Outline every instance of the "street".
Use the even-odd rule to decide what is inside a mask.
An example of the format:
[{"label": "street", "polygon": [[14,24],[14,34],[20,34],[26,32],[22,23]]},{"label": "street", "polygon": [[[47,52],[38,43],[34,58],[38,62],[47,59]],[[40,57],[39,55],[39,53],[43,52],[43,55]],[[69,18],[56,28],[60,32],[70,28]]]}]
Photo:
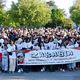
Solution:
[{"label": "street", "polygon": [[69,72],[71,71],[61,72],[62,71],[54,72],[36,72],[22,73],[11,73],[13,74],[9,73],[0,73],[0,80],[80,80],[80,70],[78,71],[73,71]]}]

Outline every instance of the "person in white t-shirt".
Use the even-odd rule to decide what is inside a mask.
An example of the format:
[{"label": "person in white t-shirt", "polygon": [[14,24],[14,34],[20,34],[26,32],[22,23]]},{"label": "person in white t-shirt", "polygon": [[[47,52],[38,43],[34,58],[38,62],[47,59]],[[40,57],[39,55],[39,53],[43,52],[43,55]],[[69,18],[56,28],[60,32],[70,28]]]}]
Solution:
[{"label": "person in white t-shirt", "polygon": [[4,46],[2,48],[2,70],[6,72],[8,71],[8,58],[7,45],[5,43]]},{"label": "person in white t-shirt", "polygon": [[[68,49],[73,49],[79,46],[77,42],[74,43],[71,41],[70,40],[67,46]],[[72,70],[76,69],[76,63],[74,62],[75,63],[71,63],[67,65],[70,70]]]},{"label": "person in white t-shirt", "polygon": [[40,47],[38,45],[38,43],[34,45],[33,48],[35,50],[40,50]]},{"label": "person in white t-shirt", "polygon": [[27,40],[27,49],[31,49],[33,45],[30,38],[28,39]]},{"label": "person in white t-shirt", "polygon": [[53,42],[53,38],[50,38],[49,41],[48,46],[49,44],[49,50],[53,50],[53,45],[54,47]]},{"label": "person in white t-shirt", "polygon": [[22,44],[21,46],[22,40],[20,37],[16,42],[15,46],[16,44],[16,49],[19,50],[23,49],[22,48]]},{"label": "person in white t-shirt", "polygon": [[58,40],[55,39],[51,41],[50,40],[49,45],[51,50],[54,50],[59,48],[58,45]]},{"label": "person in white t-shirt", "polygon": [[50,40],[46,38],[44,41],[44,50],[49,50],[50,48],[49,41]]},{"label": "person in white t-shirt", "polygon": [[14,42],[12,40],[10,44],[8,44],[8,49],[7,50],[9,54],[9,70],[10,72],[14,72],[16,67],[16,51],[15,53],[16,48]]},{"label": "person in white t-shirt", "polygon": [[23,42],[21,44],[22,49],[27,49],[27,45],[26,40],[23,40]]}]

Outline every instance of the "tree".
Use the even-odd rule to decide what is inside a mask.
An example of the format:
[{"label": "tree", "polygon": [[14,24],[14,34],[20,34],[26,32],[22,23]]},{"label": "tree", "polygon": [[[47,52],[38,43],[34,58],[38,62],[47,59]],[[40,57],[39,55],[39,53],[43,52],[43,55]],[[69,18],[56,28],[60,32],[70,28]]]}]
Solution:
[{"label": "tree", "polygon": [[45,25],[47,26],[44,27],[52,27],[63,26],[63,21],[65,17],[65,13],[64,10],[60,9],[56,6],[54,1],[50,1],[46,3],[49,5],[49,6],[51,10],[51,17],[52,21]]},{"label": "tree", "polygon": [[4,7],[4,3],[3,5],[4,1],[2,0],[0,0],[0,25],[3,24],[4,18],[4,13],[5,13],[3,9]]},{"label": "tree", "polygon": [[11,9],[6,12],[6,16],[5,19],[4,24],[8,26],[14,26],[12,27],[20,26],[19,19],[20,18],[19,14],[18,3],[14,4],[16,3],[12,2]]},{"label": "tree", "polygon": [[76,9],[74,10],[73,10],[71,14],[71,18],[76,24],[80,24],[80,9]]},{"label": "tree", "polygon": [[15,23],[16,27],[17,25],[17,24],[21,26],[37,26],[35,27],[40,26],[38,27],[43,26],[51,20],[51,12],[47,4],[43,2],[40,0],[18,0],[18,3],[16,4],[13,3],[10,10],[8,12],[11,18],[11,20],[10,21],[14,23]]},{"label": "tree", "polygon": [[80,0],[76,0],[75,4],[70,8],[71,18],[76,24],[80,24]]},{"label": "tree", "polygon": [[55,26],[61,26],[63,23],[64,17],[65,19],[64,15],[64,11],[60,9],[56,8],[58,9],[52,9],[52,17],[51,15],[52,19],[53,26],[57,27]]},{"label": "tree", "polygon": [[64,28],[73,28],[73,22],[70,18],[66,18],[63,20],[63,24]]}]

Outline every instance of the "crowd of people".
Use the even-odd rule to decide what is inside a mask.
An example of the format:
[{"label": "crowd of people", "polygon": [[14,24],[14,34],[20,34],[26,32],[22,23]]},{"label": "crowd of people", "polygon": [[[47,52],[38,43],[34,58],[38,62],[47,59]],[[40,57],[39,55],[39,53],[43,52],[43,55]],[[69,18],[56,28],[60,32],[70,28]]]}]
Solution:
[{"label": "crowd of people", "polygon": [[[25,49],[34,50],[48,50],[63,49],[65,48],[70,49],[80,47],[80,29],[70,29],[54,28],[43,28],[35,29],[37,28],[32,29],[22,28],[0,28],[0,53],[2,53],[2,71],[8,72],[7,71],[11,72],[15,72],[16,68],[16,60],[17,62],[16,50],[21,50]],[[74,69],[76,67],[76,63],[71,63],[73,64],[68,64],[68,68],[70,69]],[[44,66],[41,70],[43,70],[45,68]],[[48,67],[46,67],[46,68],[50,68]],[[53,67],[55,68],[54,65]]]}]

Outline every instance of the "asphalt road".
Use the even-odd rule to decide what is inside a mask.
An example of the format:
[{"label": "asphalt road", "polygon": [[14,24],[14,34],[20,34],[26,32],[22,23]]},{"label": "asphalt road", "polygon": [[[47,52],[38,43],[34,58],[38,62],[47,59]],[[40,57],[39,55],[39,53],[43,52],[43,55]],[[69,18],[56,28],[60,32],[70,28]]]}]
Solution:
[{"label": "asphalt road", "polygon": [[71,71],[61,72],[62,71],[54,72],[36,72],[22,73],[11,73],[13,74],[9,73],[0,73],[0,80],[80,80],[80,70],[76,71],[73,71],[69,72]]}]

